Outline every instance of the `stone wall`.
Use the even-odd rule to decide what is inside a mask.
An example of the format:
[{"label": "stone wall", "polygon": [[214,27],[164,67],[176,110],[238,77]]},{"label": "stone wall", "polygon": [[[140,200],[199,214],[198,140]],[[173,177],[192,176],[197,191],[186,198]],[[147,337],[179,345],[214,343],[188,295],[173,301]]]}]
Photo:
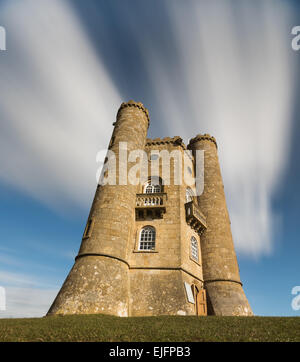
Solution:
[{"label": "stone wall", "polygon": [[[200,237],[185,221],[186,185],[174,185],[174,162],[171,158],[170,167],[170,185],[164,185],[163,190],[167,195],[166,210],[161,219],[151,218],[135,221],[134,234],[128,252],[128,261],[130,265],[130,315],[158,315],[163,314],[196,315],[195,305],[188,302],[184,285],[184,281],[197,285],[200,290],[203,284],[201,260]],[[150,152],[166,150],[170,152],[177,150],[182,154],[185,147],[180,141],[179,137],[165,139],[147,140],[146,150],[150,159]],[[154,251],[139,251],[138,247],[140,231],[144,226],[153,226],[156,231],[156,246]],[[196,263],[191,257],[190,239],[192,235],[197,238],[199,250],[199,259]],[[160,161],[159,176],[163,181],[162,165]],[[138,187],[138,193],[143,193],[143,184]],[[149,175],[151,175],[149,163]],[[182,167],[182,177],[184,171]]]},{"label": "stone wall", "polygon": [[204,150],[204,191],[202,195],[198,197],[199,206],[206,217],[207,227],[201,238],[201,243],[204,283],[210,304],[209,313],[219,315],[235,315],[239,310],[239,315],[251,315],[252,312],[244,293],[240,280],[238,264],[232,238],[230,223],[225,197],[224,189],[217,152],[216,140],[208,135],[199,135],[190,141],[189,148],[193,150],[195,155],[195,150]]}]

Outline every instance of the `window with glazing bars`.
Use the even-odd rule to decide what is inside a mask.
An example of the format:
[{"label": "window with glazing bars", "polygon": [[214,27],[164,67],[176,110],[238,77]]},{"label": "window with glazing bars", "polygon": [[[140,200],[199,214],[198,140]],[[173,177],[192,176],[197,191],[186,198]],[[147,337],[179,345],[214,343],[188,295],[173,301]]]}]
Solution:
[{"label": "window with glazing bars", "polygon": [[191,239],[191,256],[194,260],[199,261],[198,244],[198,243],[195,237],[193,236]]},{"label": "window with glazing bars", "polygon": [[148,184],[145,189],[145,193],[149,194],[154,193],[160,193],[161,191],[161,185],[153,184]]},{"label": "window with glazing bars", "polygon": [[147,227],[145,227],[141,230],[139,244],[139,250],[153,250],[155,249],[155,245],[156,233],[154,228],[149,226]]}]

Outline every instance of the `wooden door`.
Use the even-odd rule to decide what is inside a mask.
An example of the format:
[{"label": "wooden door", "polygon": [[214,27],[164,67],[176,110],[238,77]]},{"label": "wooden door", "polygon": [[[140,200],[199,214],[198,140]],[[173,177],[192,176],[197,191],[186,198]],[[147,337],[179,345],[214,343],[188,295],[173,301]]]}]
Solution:
[{"label": "wooden door", "polygon": [[206,294],[206,293],[205,289],[199,289],[201,290],[197,291],[196,297],[196,301],[197,315],[200,316],[206,316],[207,314]]}]

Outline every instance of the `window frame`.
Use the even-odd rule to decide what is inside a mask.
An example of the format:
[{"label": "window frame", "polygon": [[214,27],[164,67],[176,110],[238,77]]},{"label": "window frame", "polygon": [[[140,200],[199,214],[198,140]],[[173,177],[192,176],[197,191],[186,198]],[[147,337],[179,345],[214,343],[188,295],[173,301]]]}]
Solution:
[{"label": "window frame", "polygon": [[[150,225],[145,225],[147,226],[143,226],[140,230],[138,240],[138,246],[137,250],[140,252],[155,252],[156,250],[156,228]],[[141,248],[141,243],[146,243],[144,244],[150,243],[148,244],[153,243],[155,247],[151,248]],[[145,235],[143,237],[143,233],[144,232],[148,229],[149,230],[152,232]],[[142,240],[142,239],[144,237],[146,239]],[[150,234],[150,238],[149,240],[149,236]]]},{"label": "window frame", "polygon": [[[199,244],[197,239],[194,235],[190,237],[190,256],[192,260],[199,264]],[[195,252],[194,254],[195,249],[196,249],[197,259],[194,256]],[[194,245],[193,243],[194,241]],[[196,244],[196,248],[195,247]]]},{"label": "window frame", "polygon": [[195,197],[193,190],[189,187],[187,187],[185,191],[185,199],[186,203],[194,201],[194,197]]},{"label": "window frame", "polygon": [[83,239],[87,239],[87,238],[91,237],[93,229],[94,223],[94,218],[89,218],[86,224],[85,231],[84,229]]},{"label": "window frame", "polygon": [[[163,188],[162,181],[160,177],[150,177],[143,187],[143,193],[146,194],[150,194],[163,193]],[[149,189],[149,193],[148,191]]]}]

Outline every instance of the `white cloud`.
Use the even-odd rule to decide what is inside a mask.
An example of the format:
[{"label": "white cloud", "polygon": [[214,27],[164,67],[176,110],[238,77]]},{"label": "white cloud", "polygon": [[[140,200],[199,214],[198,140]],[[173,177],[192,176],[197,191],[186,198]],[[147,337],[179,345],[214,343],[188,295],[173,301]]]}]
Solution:
[{"label": "white cloud", "polygon": [[279,215],[275,215],[272,209],[271,200],[283,176],[288,155],[292,120],[291,116],[295,87],[292,79],[293,64],[291,58],[289,28],[290,12],[284,3],[279,1],[267,2],[235,2],[213,1],[182,2],[169,2],[168,9],[173,30],[179,65],[173,73],[170,63],[166,62],[154,42],[140,40],[141,51],[147,64],[154,88],[159,96],[162,118],[168,121],[166,127],[170,133],[181,135],[187,140],[199,133],[210,133],[216,137],[219,145],[219,154],[231,220],[234,239],[238,251],[254,257],[271,253],[274,236],[273,231],[277,230]]},{"label": "white cloud", "polygon": [[[1,290],[5,289],[5,303],[2,299],[0,302],[1,305],[5,305],[5,310],[0,310],[0,318],[12,318],[35,317],[42,317],[47,313],[59,290],[58,285],[54,284],[51,279],[51,273],[47,277],[40,275],[36,275],[23,272],[11,272],[4,269],[0,269],[0,284]],[[10,259],[7,259],[7,263],[13,266]],[[0,298],[4,298],[1,293]],[[31,265],[32,267],[37,265]]]},{"label": "white cloud", "polygon": [[6,287],[30,288],[42,288],[55,289],[57,286],[43,278],[39,276],[22,273],[11,272],[6,270],[1,270],[0,268],[0,285]]},{"label": "white cloud", "polygon": [[[176,43],[176,59],[170,59],[157,44],[158,39],[141,35],[132,20],[129,25],[144,58],[157,102],[149,107],[158,109],[157,113],[165,123],[166,133],[181,135],[187,140],[198,133],[211,133],[217,138],[221,163],[235,244],[239,251],[252,256],[267,254],[272,251],[273,234],[280,216],[273,213],[271,202],[284,173],[284,166],[289,150],[289,136],[291,129],[291,114],[294,89],[290,45],[289,10],[283,1],[263,2],[236,1],[169,1],[166,7]],[[112,129],[112,123],[121,100],[103,65],[96,55],[71,7],[63,0],[21,1],[10,0],[0,11],[9,34],[6,55],[0,58],[1,75],[0,92],[1,125],[0,140],[1,147],[0,160],[0,178],[20,188],[58,210],[76,205],[88,207],[95,187],[95,156],[98,148],[106,148]]]},{"label": "white cloud", "polygon": [[117,109],[121,102],[119,94],[110,79],[105,68],[95,53],[83,29],[72,8],[67,1],[57,0],[26,0],[20,1],[12,0],[1,5],[1,17],[6,25],[8,36],[7,52],[0,59],[1,78],[0,87],[1,130],[0,135],[1,150],[0,155],[0,178],[60,211],[76,206],[87,207],[96,186],[96,171],[95,156],[98,150],[107,147]]},{"label": "white cloud", "polygon": [[42,278],[36,276],[23,273],[14,273],[4,270],[0,270],[0,285],[5,291],[5,310],[0,310],[0,318],[12,318],[35,317],[42,317],[47,313],[58,292],[59,288],[48,281]]},{"label": "white cloud", "polygon": [[24,288],[18,287],[5,287],[6,301],[6,310],[0,312],[0,318],[24,318],[41,317],[45,316],[58,292],[58,290],[56,289]]}]

